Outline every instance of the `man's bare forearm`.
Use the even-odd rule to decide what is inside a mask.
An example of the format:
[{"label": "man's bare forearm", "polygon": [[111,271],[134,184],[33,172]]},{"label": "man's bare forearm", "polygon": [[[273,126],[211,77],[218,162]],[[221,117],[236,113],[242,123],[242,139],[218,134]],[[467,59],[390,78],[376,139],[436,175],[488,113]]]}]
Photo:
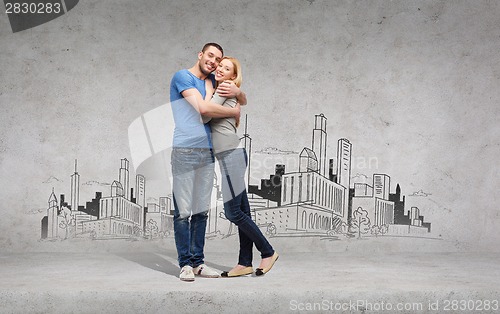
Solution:
[{"label": "man's bare forearm", "polygon": [[240,113],[240,112],[239,108],[235,108],[225,107],[208,101],[204,101],[199,107],[199,112],[203,115],[209,117],[215,118],[234,117]]}]

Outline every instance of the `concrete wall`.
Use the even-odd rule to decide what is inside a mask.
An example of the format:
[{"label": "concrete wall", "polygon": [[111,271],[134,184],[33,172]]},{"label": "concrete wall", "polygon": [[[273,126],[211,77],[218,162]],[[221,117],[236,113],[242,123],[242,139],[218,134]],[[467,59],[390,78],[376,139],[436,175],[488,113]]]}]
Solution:
[{"label": "concrete wall", "polygon": [[[80,177],[80,206],[92,199],[97,190],[109,197],[111,183],[119,177],[120,158],[131,158],[127,128],[137,117],[169,102],[169,81],[175,71],[192,66],[204,42],[217,41],[224,47],[226,54],[238,57],[243,65],[243,88],[248,96],[248,129],[253,141],[252,185],[274,173],[275,164],[288,159],[287,171],[298,171],[298,155],[304,147],[310,147],[315,114],[323,113],[327,118],[329,158],[335,158],[338,138],[347,138],[352,144],[352,187],[354,182],[369,183],[374,173],[390,174],[392,193],[399,182],[408,209],[415,205],[432,225],[432,235],[459,250],[498,250],[499,194],[500,76],[500,3],[493,1],[247,1],[238,0],[200,3],[196,1],[81,1],[71,11],[45,24],[13,34],[5,11],[0,14],[0,247],[4,250],[37,250],[45,244],[39,241],[41,219],[47,214],[48,200],[54,187],[55,195],[65,194],[68,202],[75,159]],[[166,194],[167,187],[150,184],[147,197],[157,199]],[[389,243],[385,248],[395,250]]]}]

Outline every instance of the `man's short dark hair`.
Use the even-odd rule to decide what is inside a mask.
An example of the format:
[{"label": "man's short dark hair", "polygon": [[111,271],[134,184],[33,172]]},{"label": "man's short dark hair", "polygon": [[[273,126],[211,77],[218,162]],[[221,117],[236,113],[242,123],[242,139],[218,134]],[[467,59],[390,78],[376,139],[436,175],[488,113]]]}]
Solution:
[{"label": "man's short dark hair", "polygon": [[222,55],[224,55],[223,49],[219,44],[215,43],[207,43],[203,46],[202,51],[202,52],[206,52],[205,51],[208,47],[212,46],[216,48],[221,51]]}]

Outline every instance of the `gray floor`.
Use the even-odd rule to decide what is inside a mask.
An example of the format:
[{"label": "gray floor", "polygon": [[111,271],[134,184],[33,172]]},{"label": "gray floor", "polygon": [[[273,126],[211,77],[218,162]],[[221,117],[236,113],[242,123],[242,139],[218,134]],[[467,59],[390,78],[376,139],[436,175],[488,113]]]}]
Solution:
[{"label": "gray floor", "polygon": [[[136,251],[110,252],[0,253],[0,313],[9,313],[295,313],[454,313],[463,312],[500,313],[500,253],[472,253],[400,252],[396,253],[330,252],[299,252],[292,250],[280,252],[280,257],[273,269],[263,277],[220,278],[216,279],[198,278],[192,283],[181,282],[178,278],[175,250],[170,249],[142,252]],[[223,253],[207,250],[207,265],[226,271],[232,267],[236,255],[234,251]]]}]

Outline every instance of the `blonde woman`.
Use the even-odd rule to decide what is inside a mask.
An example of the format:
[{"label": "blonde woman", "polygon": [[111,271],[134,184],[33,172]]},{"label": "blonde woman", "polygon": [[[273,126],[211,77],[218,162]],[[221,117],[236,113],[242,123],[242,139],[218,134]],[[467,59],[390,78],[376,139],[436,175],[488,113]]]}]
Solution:
[{"label": "blonde woman", "polygon": [[[248,161],[245,149],[240,145],[240,141],[236,131],[238,126],[238,121],[232,116],[231,118],[212,118],[210,121],[213,149],[220,166],[222,177],[222,187],[225,217],[238,227],[240,247],[238,263],[232,270],[221,273],[221,277],[234,277],[252,274],[253,270],[252,263],[253,257],[252,253],[254,244],[261,254],[261,263],[254,273],[258,276],[264,275],[271,269],[279,256],[270,244],[252,219],[245,184],[245,173]],[[242,81],[241,65],[239,61],[232,57],[225,57],[220,61],[215,73],[216,84],[234,84],[240,88]],[[237,104],[237,98],[224,98],[215,93],[211,101],[233,109]]]}]

